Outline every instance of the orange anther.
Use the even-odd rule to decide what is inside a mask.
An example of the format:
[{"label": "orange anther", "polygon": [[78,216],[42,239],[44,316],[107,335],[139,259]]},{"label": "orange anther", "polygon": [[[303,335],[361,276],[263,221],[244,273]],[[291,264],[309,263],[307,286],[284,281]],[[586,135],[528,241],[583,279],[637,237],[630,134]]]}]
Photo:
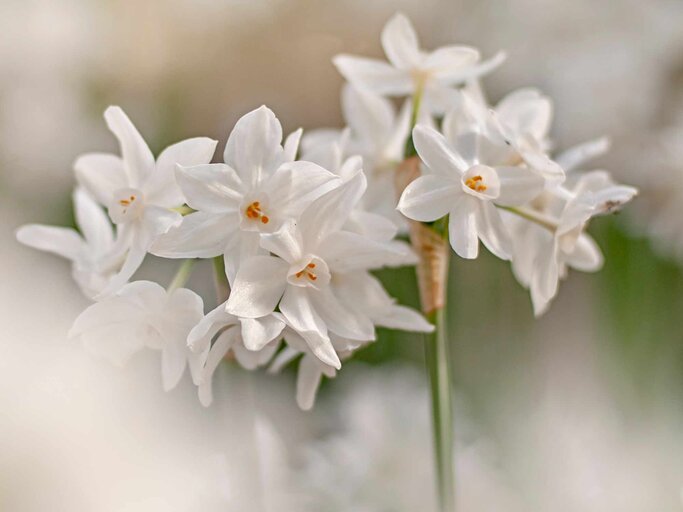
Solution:
[{"label": "orange anther", "polygon": [[264,216],[261,217],[261,221],[263,224],[267,224],[269,221],[269,217],[264,215]]},{"label": "orange anther", "polygon": [[307,267],[312,269],[316,267],[315,263],[309,263],[307,266]]}]

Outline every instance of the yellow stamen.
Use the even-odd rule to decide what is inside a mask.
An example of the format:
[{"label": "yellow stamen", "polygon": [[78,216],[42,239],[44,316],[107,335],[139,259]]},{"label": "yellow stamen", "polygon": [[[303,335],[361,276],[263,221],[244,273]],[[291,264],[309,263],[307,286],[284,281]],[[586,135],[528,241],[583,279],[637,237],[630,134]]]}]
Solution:
[{"label": "yellow stamen", "polygon": [[480,192],[487,190],[487,186],[482,183],[483,179],[480,175],[478,175],[467,179],[465,183],[469,188],[475,191]]}]

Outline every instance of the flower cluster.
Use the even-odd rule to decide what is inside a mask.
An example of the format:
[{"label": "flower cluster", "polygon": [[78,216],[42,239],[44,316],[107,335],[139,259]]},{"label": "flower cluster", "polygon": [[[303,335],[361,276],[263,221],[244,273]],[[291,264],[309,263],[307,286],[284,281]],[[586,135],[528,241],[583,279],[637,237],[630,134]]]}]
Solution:
[{"label": "flower cluster", "polygon": [[[221,163],[211,163],[218,142],[207,138],[189,139],[170,146],[155,158],[139,132],[119,107],[108,107],[104,118],[121,145],[121,156],[97,153],[80,156],[74,165],[77,183],[74,202],[79,230],[37,225],[23,226],[16,235],[21,242],[72,260],[74,280],[94,303],[79,316],[70,332],[94,350],[120,363],[144,347],[161,350],[164,388],[173,389],[188,366],[202,403],[210,404],[212,374],[223,359],[230,356],[247,370],[267,366],[274,372],[298,358],[297,401],[302,408],[311,408],[322,376],[334,377],[343,359],[375,339],[377,326],[429,333],[434,327],[415,311],[396,303],[371,271],[416,263],[418,257],[401,237],[409,220],[430,223],[448,217],[448,237],[455,253],[465,258],[476,258],[479,239],[495,256],[512,261],[515,275],[530,291],[537,314],[545,310],[568,266],[589,272],[602,264],[599,249],[584,230],[591,217],[612,211],[633,197],[635,189],[614,184],[605,171],[575,172],[576,168],[606,148],[601,140],[549,158],[550,100],[534,90],[526,89],[512,93],[494,107],[487,105],[477,79],[502,63],[503,54],[483,62],[477,49],[451,45],[429,53],[420,49],[411,23],[400,14],[391,19],[382,33],[382,43],[390,63],[340,54],[333,61],[348,82],[341,93],[346,129],[291,133],[285,138],[275,113],[263,106],[241,117],[229,135]],[[193,261],[213,258],[218,288],[226,290],[215,309],[205,315],[202,298],[184,286]],[[130,281],[148,254],[185,261],[168,289],[150,281]],[[412,154],[413,146],[422,163],[422,174],[403,190],[396,190],[394,175],[398,165]],[[407,97],[399,110],[388,97]]]}]

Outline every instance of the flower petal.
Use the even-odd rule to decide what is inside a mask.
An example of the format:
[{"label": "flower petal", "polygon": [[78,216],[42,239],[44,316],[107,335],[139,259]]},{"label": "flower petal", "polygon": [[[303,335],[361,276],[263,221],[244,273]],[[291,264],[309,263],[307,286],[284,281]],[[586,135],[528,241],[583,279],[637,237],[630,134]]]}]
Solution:
[{"label": "flower petal", "polygon": [[479,210],[476,216],[478,237],[491,253],[504,260],[509,260],[512,253],[512,241],[508,232],[496,207],[490,202],[480,202]]},{"label": "flower petal", "polygon": [[185,167],[210,163],[218,141],[204,137],[198,137],[181,141],[168,147],[162,151],[157,160],[154,172],[145,186],[146,200],[156,205],[168,207],[175,207],[183,204],[185,199],[175,179],[175,170],[177,165]]},{"label": "flower petal", "polygon": [[495,167],[500,183],[500,191],[499,196],[495,199],[495,203],[504,206],[520,206],[530,201],[539,195],[543,190],[546,181],[540,176],[528,168],[520,167]]},{"label": "flower petal", "polygon": [[478,64],[468,66],[445,68],[436,73],[436,75],[441,83],[449,85],[455,85],[469,80],[473,80],[489,73],[501,65],[506,59],[506,53],[500,52],[491,58]]},{"label": "flower petal", "polygon": [[573,268],[585,272],[596,272],[602,267],[604,260],[601,250],[593,238],[586,234],[581,234],[577,240],[573,253],[563,255],[565,262]]},{"label": "flower petal", "polygon": [[84,189],[78,188],[74,191],[73,198],[76,223],[83,234],[85,239],[91,247],[97,253],[102,254],[113,245],[114,239],[114,235],[112,225],[107,214]]},{"label": "flower petal", "polygon": [[271,207],[276,210],[275,217],[292,218],[299,215],[310,203],[332,189],[340,183],[340,179],[329,171],[312,162],[302,161],[297,161],[284,164],[276,170],[263,186],[265,191],[271,199]]},{"label": "flower petal", "polygon": [[280,309],[290,326],[297,331],[300,336],[304,338],[312,353],[324,363],[338,369],[341,367],[341,363],[328,336],[327,327],[313,306],[307,289],[294,286],[288,286],[280,304]]},{"label": "flower petal", "polygon": [[102,153],[91,153],[80,156],[74,163],[74,168],[77,181],[83,187],[101,204],[108,207],[112,200],[114,192],[127,186],[127,178],[124,169],[123,160],[119,157],[115,155]]},{"label": "flower petal", "polygon": [[75,230],[68,228],[50,226],[34,224],[21,226],[16,232],[16,237],[19,242],[30,247],[43,251],[50,252],[67,259],[73,261],[77,260],[85,247],[84,241]]},{"label": "flower petal", "polygon": [[354,340],[369,341],[375,339],[375,331],[373,323],[367,315],[358,311],[352,310],[339,301],[333,292],[332,288],[329,286],[319,290],[311,290],[309,293],[311,298],[315,305],[315,309],[318,313],[330,332],[332,332],[340,336]]},{"label": "flower petal", "polygon": [[496,113],[502,124],[518,135],[527,135],[538,141],[544,141],[550,128],[553,107],[549,98],[541,94],[538,90],[530,88],[523,88],[509,94],[500,101],[496,107]]},{"label": "flower petal", "polygon": [[235,326],[223,332],[212,346],[208,353],[204,368],[201,374],[200,381],[198,388],[198,395],[200,402],[203,406],[208,407],[213,401],[212,385],[213,375],[225,356],[235,343],[239,332]]},{"label": "flower petal", "polygon": [[417,152],[431,173],[455,179],[468,170],[469,165],[464,158],[449,147],[448,143],[442,135],[434,129],[425,125],[417,125],[413,130],[413,139]]},{"label": "flower petal", "polygon": [[306,247],[306,251],[314,251],[318,243],[330,233],[338,231],[347,221],[353,209],[358,203],[366,189],[367,185],[366,178],[361,170],[353,177],[336,188],[326,193],[312,203],[304,210],[298,223],[303,239],[306,243],[312,245]]},{"label": "flower petal", "polygon": [[150,249],[151,253],[164,258],[211,258],[221,255],[228,244],[229,238],[232,232],[238,229],[239,223],[238,215],[234,213],[218,214],[210,212],[199,211],[183,217],[181,222],[178,226],[171,229],[155,241]]},{"label": "flower petal", "polygon": [[182,191],[189,206],[196,210],[220,213],[237,211],[244,192],[244,185],[233,169],[226,164],[205,164],[192,167],[176,167],[176,180]]},{"label": "flower petal", "polygon": [[238,120],[228,139],[224,154],[224,161],[235,170],[243,182],[253,187],[274,170],[277,165],[282,161],[284,151],[281,145],[283,135],[281,124],[272,111],[264,105],[244,115]]},{"label": "flower petal", "polygon": [[439,48],[431,53],[427,56],[423,65],[427,69],[433,71],[437,77],[447,77],[451,75],[461,73],[463,69],[470,68],[476,64],[480,59],[480,52],[476,49],[468,46],[456,45],[452,45]]},{"label": "flower petal", "polygon": [[283,148],[284,148],[283,162],[290,162],[295,160],[299,147],[303,132],[303,128],[299,128],[293,132],[288,135],[285,140]]},{"label": "flower petal", "polygon": [[274,233],[262,234],[260,241],[261,247],[278,256],[289,263],[294,263],[303,257],[303,241],[295,220],[290,220],[284,223],[280,230]]},{"label": "flower petal", "polygon": [[396,68],[404,70],[409,70],[419,64],[421,57],[417,35],[409,19],[403,13],[396,13],[387,23],[383,29],[381,35],[381,40],[383,48],[389,60]]},{"label": "flower petal", "polygon": [[344,78],[356,87],[365,89],[381,95],[396,96],[408,95],[412,93],[414,85],[410,74],[403,70],[398,69],[383,61],[379,60],[341,54],[333,57],[333,63]]},{"label": "flower petal", "polygon": [[111,106],[106,109],[104,116],[109,129],[113,132],[119,141],[122,154],[124,168],[128,177],[128,181],[127,185],[134,188],[139,188],[143,185],[154,170],[155,163],[153,155],[148,146],[134,125],[120,107],[116,106]]},{"label": "flower petal", "polygon": [[561,153],[555,157],[556,163],[562,167],[567,172],[576,169],[585,163],[606,153],[610,147],[610,141],[607,137],[602,137],[575,146]]},{"label": "flower petal", "polygon": [[463,194],[451,209],[449,217],[449,237],[450,243],[454,251],[460,256],[467,259],[475,259],[478,254],[478,238],[476,218],[475,214],[478,204],[478,200],[472,197]]},{"label": "flower petal", "polygon": [[394,109],[390,101],[374,93],[347,84],[342,91],[342,107],[344,118],[356,137],[363,141],[372,142],[373,146],[379,148],[387,142],[394,128],[395,116]]},{"label": "flower petal", "polygon": [[244,346],[251,351],[260,351],[268,344],[277,338],[282,332],[285,326],[285,322],[272,314],[264,317],[256,319],[245,318],[241,319],[241,333]]},{"label": "flower petal", "polygon": [[226,311],[237,316],[249,318],[258,318],[273,312],[284,292],[287,284],[286,277],[289,266],[284,260],[270,256],[254,256],[242,263],[237,272],[230,296],[226,304]]},{"label": "flower petal", "polygon": [[397,209],[408,218],[422,222],[430,222],[445,216],[451,209],[453,204],[462,193],[460,183],[441,175],[432,174],[421,176],[410,183],[403,192],[398,204]]},{"label": "flower petal", "polygon": [[307,411],[311,409],[315,403],[315,399],[322,377],[322,372],[320,368],[320,364],[314,357],[305,355],[301,360],[298,367],[296,391],[296,398],[298,406],[303,410]]}]

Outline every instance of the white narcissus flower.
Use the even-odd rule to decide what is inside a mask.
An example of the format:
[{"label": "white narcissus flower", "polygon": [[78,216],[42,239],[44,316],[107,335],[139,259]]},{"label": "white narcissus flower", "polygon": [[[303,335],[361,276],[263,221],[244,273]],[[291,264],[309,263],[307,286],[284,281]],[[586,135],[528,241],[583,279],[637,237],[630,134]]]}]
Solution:
[{"label": "white narcissus flower", "polygon": [[605,171],[593,171],[580,176],[572,189],[559,188],[545,193],[532,202],[530,208],[521,211],[539,222],[534,223],[524,219],[507,219],[515,236],[515,248],[513,260],[513,269],[518,280],[530,289],[535,315],[540,315],[546,311],[552,298],[557,294],[559,280],[565,278],[569,267],[586,272],[595,272],[603,266],[603,256],[595,241],[584,231],[591,217],[611,213],[633,198],[637,193],[636,188],[615,184]]},{"label": "white narcissus flower", "polygon": [[228,353],[232,353],[239,364],[245,369],[253,370],[268,363],[279,347],[285,323],[279,314],[272,314],[257,319],[239,318],[225,311],[225,302],[207,314],[189,333],[187,343],[193,352],[207,354],[194,382],[198,385],[198,393],[200,401],[204,406],[210,405],[213,399],[212,385],[213,375],[220,363]]},{"label": "white narcissus flower", "polygon": [[512,251],[512,242],[496,206],[518,206],[534,198],[543,190],[544,180],[528,168],[497,165],[497,161],[488,162],[485,149],[492,144],[481,134],[473,132],[460,135],[451,147],[444,137],[434,129],[419,125],[413,131],[413,138],[418,155],[426,165],[426,172],[408,185],[400,198],[398,209],[408,218],[423,222],[432,222],[449,214],[449,240],[454,251],[463,258],[477,258],[479,239],[494,254],[503,259],[509,259]]},{"label": "white narcissus flower", "polygon": [[490,72],[503,62],[504,57],[502,53],[487,61],[480,62],[481,57],[479,51],[467,46],[444,46],[432,52],[426,52],[420,49],[417,36],[411,23],[405,15],[399,13],[392,17],[382,31],[381,42],[389,63],[380,60],[346,55],[337,55],[333,61],[340,73],[354,86],[372,91],[383,96],[400,96],[413,95],[418,91],[422,91],[422,102],[429,112],[443,113],[453,101],[455,93],[454,86]]},{"label": "white narcissus flower", "polygon": [[81,339],[87,349],[120,365],[127,361],[129,357],[145,348],[160,350],[162,354],[162,375],[163,387],[167,391],[175,387],[181,378],[188,363],[195,380],[207,352],[193,353],[187,345],[187,338],[190,331],[203,317],[203,301],[194,291],[182,288],[168,292],[157,283],[146,281],[136,281],[127,284],[115,294],[88,307],[75,321],[68,336]]},{"label": "white narcissus flower", "polygon": [[72,275],[84,294],[89,298],[93,298],[102,292],[123,261],[122,254],[117,255],[113,250],[115,242],[112,225],[107,215],[89,194],[79,187],[74,191],[73,199],[76,223],[82,234],[70,228],[32,224],[23,226],[17,230],[16,237],[21,243],[37,249],[54,253],[72,261]]},{"label": "white narcissus flower", "polygon": [[451,109],[444,118],[443,131],[446,139],[453,143],[462,135],[473,131],[482,132],[491,143],[492,147],[497,147],[496,156],[498,165],[518,165],[523,163],[546,179],[548,186],[560,185],[565,180],[565,172],[561,165],[551,159],[547,153],[550,143],[548,138],[552,117],[552,101],[538,91],[530,88],[523,88],[513,92],[504,97],[495,107],[489,107],[483,95],[471,90],[460,91],[456,108]]},{"label": "white narcissus flower", "polygon": [[174,172],[176,164],[195,165],[211,161],[217,141],[204,137],[188,139],[170,146],[161,153],[156,161],[151,151],[131,121],[119,107],[113,106],[106,110],[104,116],[109,128],[119,140],[122,156],[99,153],[86,154],[78,158],[74,165],[78,182],[103,205],[108,208],[110,218],[118,227],[116,251],[128,251],[120,270],[100,293],[100,297],[113,293],[128,281],[139,267],[154,240],[181,221],[181,215],[170,209],[183,205],[184,198],[175,181]]},{"label": "white narcissus flower", "polygon": [[259,249],[259,234],[276,231],[288,220],[296,217],[309,204],[340,180],[330,172],[311,162],[295,161],[301,130],[295,132],[282,144],[282,129],[279,121],[271,110],[263,106],[241,117],[228,139],[224,154],[225,164],[209,164],[191,167],[181,165],[177,170],[177,179],[189,206],[198,211],[184,217],[180,225],[158,241],[152,249],[153,254],[171,258],[212,257],[224,255],[227,278],[232,283],[241,262],[246,258],[264,252]]},{"label": "white narcissus flower", "polygon": [[364,175],[361,171],[345,183],[316,200],[302,213],[299,221],[286,223],[277,233],[262,235],[261,246],[276,256],[255,256],[244,262],[238,271],[226,308],[228,312],[241,317],[260,318],[273,312],[278,305],[288,324],[306,340],[312,352],[325,363],[336,368],[340,368],[340,361],[330,341],[329,332],[354,340],[372,340],[375,336],[373,323],[367,313],[352,310],[341,302],[335,287],[341,275],[383,267],[405,257],[404,253],[397,254],[395,247],[388,243],[376,240],[342,229],[366,187]]}]

